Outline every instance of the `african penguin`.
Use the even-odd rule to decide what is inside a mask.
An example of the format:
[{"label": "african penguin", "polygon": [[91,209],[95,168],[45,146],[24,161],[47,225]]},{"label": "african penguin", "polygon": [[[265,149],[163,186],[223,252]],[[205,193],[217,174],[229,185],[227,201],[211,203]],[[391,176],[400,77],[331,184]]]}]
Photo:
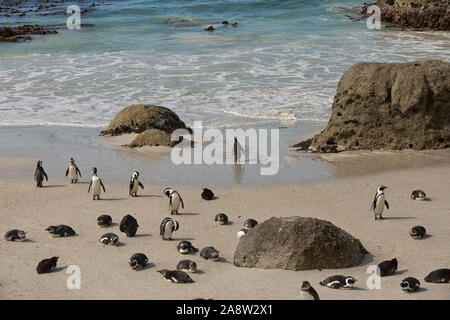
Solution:
[{"label": "african penguin", "polygon": [[357,280],[353,277],[351,276],[336,275],[328,277],[319,283],[320,285],[335,289],[343,288],[346,289],[352,289],[354,285]]},{"label": "african penguin", "polygon": [[69,165],[67,169],[66,170],[65,176],[67,177],[68,175],[70,178],[70,183],[77,183],[78,181],[78,175],[79,175],[81,179],[81,173],[75,162],[73,158],[70,158],[69,161]]},{"label": "african penguin", "polygon": [[375,216],[375,221],[376,219],[377,221],[378,215],[380,219],[383,219],[382,214],[384,210],[384,205],[388,209],[389,209],[389,205],[385,198],[384,190],[388,188],[388,187],[381,185],[380,184],[377,188],[377,193],[376,193],[371,206],[371,210],[372,210]]},{"label": "african penguin", "polygon": [[420,226],[415,226],[411,228],[409,232],[411,237],[415,239],[422,239],[424,238],[426,234],[426,230],[424,227]]},{"label": "african penguin", "polygon": [[38,162],[37,160],[37,168],[36,166],[34,177],[36,182],[36,186],[41,188],[42,187],[42,183],[45,176],[46,181],[48,181],[48,177],[43,167],[42,166],[43,161],[39,160]]},{"label": "african penguin", "polygon": [[426,282],[437,283],[449,283],[450,281],[450,269],[444,268],[442,269],[435,270],[428,274],[424,279]]},{"label": "african penguin", "polygon": [[394,259],[386,261],[381,262],[378,266],[380,270],[380,276],[383,277],[392,275],[396,272],[398,265],[397,259],[395,257]]},{"label": "african penguin", "polygon": [[167,188],[164,190],[164,194],[169,198],[169,210],[171,215],[176,214],[178,214],[179,209],[181,203],[181,205],[184,210],[184,203],[179,193],[175,190],[171,188]]},{"label": "african penguin", "polygon": [[201,196],[204,200],[208,200],[208,201],[213,199],[214,198],[214,194],[211,190],[207,188],[203,188],[203,192],[202,192]]},{"label": "african penguin", "polygon": [[177,269],[184,272],[195,273],[197,270],[197,263],[191,260],[181,260],[177,265],[176,269]]},{"label": "african penguin", "polygon": [[170,240],[172,239],[172,235],[174,231],[178,230],[179,226],[179,223],[175,220],[171,218],[165,218],[162,222],[160,226],[160,235],[163,240]]},{"label": "african penguin", "polygon": [[132,216],[128,214],[121,219],[119,226],[120,231],[124,233],[129,237],[134,237],[139,226],[136,219]]},{"label": "african penguin", "polygon": [[93,200],[97,199],[100,200],[101,188],[105,193],[106,191],[101,179],[97,176],[97,168],[93,167],[92,170],[92,176],[90,184],[89,185],[88,192],[89,194],[92,186],[93,196]]},{"label": "african penguin", "polygon": [[182,241],[177,244],[177,250],[182,254],[186,254],[192,252],[198,252],[198,249],[194,247],[191,243],[192,242],[186,241]]},{"label": "african penguin", "polygon": [[226,214],[224,213],[220,213],[215,216],[215,222],[219,224],[220,225],[226,225],[228,222],[228,218]]},{"label": "african penguin", "polygon": [[249,230],[244,228],[237,232],[237,238],[239,239],[243,236],[248,232],[248,231]]},{"label": "african penguin", "polygon": [[14,230],[7,231],[4,236],[4,239],[8,241],[24,241],[26,237],[26,232],[21,230],[16,229],[12,229]]},{"label": "african penguin", "polygon": [[36,269],[37,273],[40,274],[46,273],[50,272],[56,268],[59,257],[53,257],[49,259],[44,259],[41,261],[39,263]]},{"label": "african penguin", "polygon": [[320,300],[320,299],[317,292],[316,291],[310,284],[308,281],[303,281],[300,289],[301,299],[304,300]]},{"label": "african penguin", "polygon": [[203,259],[208,260],[216,261],[220,259],[219,254],[220,252],[213,247],[211,246],[207,247],[206,247],[201,250],[200,255]]},{"label": "african penguin", "polygon": [[132,175],[130,179],[129,190],[129,195],[133,197],[137,197],[138,186],[139,188],[140,186],[143,190],[144,189],[144,185],[139,181],[139,172],[137,171],[135,171]]},{"label": "african penguin", "polygon": [[414,200],[419,200],[423,201],[427,199],[426,196],[425,192],[421,190],[413,190],[411,194],[411,199]]},{"label": "african penguin", "polygon": [[177,283],[191,283],[195,282],[190,278],[190,276],[184,272],[179,270],[175,270],[171,271],[166,269],[156,271],[158,272],[162,275],[165,280],[170,282]]},{"label": "african penguin", "polygon": [[45,229],[47,231],[55,236],[64,237],[71,236],[75,235],[76,232],[69,226],[65,225],[59,225],[55,226],[49,226],[49,227]]},{"label": "african penguin", "polygon": [[102,215],[97,218],[97,222],[98,226],[104,227],[108,226],[112,223],[112,219],[111,216],[107,215]]},{"label": "african penguin", "polygon": [[130,257],[129,262],[130,267],[134,270],[139,270],[144,268],[148,262],[148,259],[146,255],[142,253],[135,253]]},{"label": "african penguin", "polygon": [[103,235],[102,235],[99,241],[104,244],[109,244],[117,246],[119,243],[119,238],[116,234],[112,233],[107,233]]},{"label": "african penguin", "polygon": [[255,227],[258,223],[256,220],[252,219],[249,219],[244,222],[244,228],[248,229],[247,230]]},{"label": "african penguin", "polygon": [[404,279],[403,280],[400,284],[401,290],[404,292],[411,292],[418,291],[420,287],[420,282],[416,278],[410,277],[408,277]]}]

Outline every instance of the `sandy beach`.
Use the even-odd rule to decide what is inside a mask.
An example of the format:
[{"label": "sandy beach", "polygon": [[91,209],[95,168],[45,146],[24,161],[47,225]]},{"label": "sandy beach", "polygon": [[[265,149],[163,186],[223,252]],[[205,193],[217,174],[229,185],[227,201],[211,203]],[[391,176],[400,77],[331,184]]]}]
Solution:
[{"label": "sandy beach", "polygon": [[[218,198],[210,202],[200,199],[201,186],[169,185],[180,191],[186,207],[175,219],[181,224],[172,241],[163,241],[159,235],[159,224],[168,213],[168,199],[161,193],[167,185],[146,183],[152,177],[141,177],[145,187],[139,198],[129,198],[126,183],[106,183],[106,192],[100,201],[93,201],[87,192],[88,182],[84,175],[79,184],[71,184],[53,174],[42,190],[35,187],[32,179],[1,179],[0,213],[2,221],[2,232],[15,228],[26,230],[28,240],[23,243],[0,241],[0,299],[191,299],[200,297],[218,299],[300,299],[299,290],[302,280],[308,280],[317,291],[321,299],[450,299],[450,285],[426,283],[423,279],[431,270],[450,267],[450,252],[447,247],[450,240],[450,200],[448,196],[450,172],[449,164],[429,167],[387,171],[363,176],[331,179],[325,182],[244,186],[210,186]],[[313,217],[328,220],[359,239],[370,253],[366,255],[360,265],[352,268],[335,270],[286,271],[240,268],[233,266],[233,255],[238,242],[236,235],[246,219],[253,218],[261,222],[273,216],[296,216]],[[174,270],[178,261],[187,258],[196,261],[200,271],[191,275],[195,283],[181,285],[165,282],[156,270],[166,268]],[[382,278],[381,289],[368,290],[365,283],[370,275],[365,271],[369,266],[396,257],[399,262],[398,272],[393,276]],[[221,251],[222,260],[218,262],[204,261],[198,254],[182,255],[175,250],[179,240],[189,240],[199,249],[212,245]],[[375,222],[369,208],[377,184],[389,185],[386,196],[392,208],[385,213],[386,220]],[[355,290],[334,290],[320,286],[319,281],[332,274],[349,274],[358,280]],[[133,214],[140,225],[136,237],[128,238],[119,231],[118,223],[124,214]],[[71,225],[77,233],[75,237],[53,238],[43,229],[56,224]],[[56,272],[39,276],[35,270],[40,259],[60,256]],[[81,290],[66,288],[67,268],[71,265],[78,265],[81,271]],[[138,251],[148,255],[150,265],[142,271],[132,271],[128,264],[129,257]],[[400,281],[409,275],[420,279],[423,289],[416,293],[406,294],[400,290]],[[117,247],[104,246],[97,240],[106,231],[119,234],[121,245]],[[429,236],[422,240],[413,240],[407,232],[414,225],[424,225]],[[107,229],[96,226],[96,218],[103,213],[111,215],[115,224]],[[425,190],[432,201],[414,201],[410,199],[410,191],[417,188]],[[28,163],[25,159],[11,157],[0,160],[2,169]],[[219,226],[214,223],[214,215],[224,211],[232,221],[229,225]]]}]

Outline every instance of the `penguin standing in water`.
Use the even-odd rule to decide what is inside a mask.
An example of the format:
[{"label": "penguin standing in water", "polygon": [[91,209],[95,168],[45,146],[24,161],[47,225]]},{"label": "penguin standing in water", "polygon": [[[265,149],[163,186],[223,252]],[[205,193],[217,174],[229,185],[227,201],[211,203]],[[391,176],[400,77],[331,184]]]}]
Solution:
[{"label": "penguin standing in water", "polygon": [[160,226],[160,235],[163,240],[172,240],[172,235],[174,231],[178,230],[179,226],[179,223],[175,220],[171,218],[165,218],[162,222]]},{"label": "penguin standing in water", "polygon": [[175,190],[171,188],[167,188],[164,190],[164,194],[170,199],[169,202],[169,210],[171,215],[176,214],[178,214],[179,209],[181,203],[181,206],[184,210],[184,203],[179,193]]},{"label": "penguin standing in water", "polygon": [[384,210],[384,205],[388,210],[389,208],[389,204],[385,199],[385,197],[384,190],[388,188],[388,187],[381,185],[380,184],[377,188],[377,192],[372,203],[371,209],[373,212],[375,216],[375,220],[377,220],[378,216],[382,219],[383,219],[382,214]]},{"label": "penguin standing in water", "polygon": [[139,173],[138,171],[134,171],[130,179],[129,191],[129,195],[133,197],[137,197],[138,186],[139,188],[140,186],[143,190],[144,189],[144,185],[139,181]]},{"label": "penguin standing in water", "polygon": [[81,173],[79,169],[75,163],[73,158],[70,158],[69,161],[69,166],[66,170],[65,176],[67,177],[68,175],[70,178],[70,183],[77,183],[78,181],[78,175],[79,175],[81,179]]},{"label": "penguin standing in water", "polygon": [[90,183],[89,185],[88,192],[89,194],[92,186],[93,196],[93,201],[97,197],[98,200],[100,200],[101,189],[103,189],[104,192],[106,192],[105,188],[101,180],[97,175],[97,169],[98,168],[94,167],[92,169],[92,178]]},{"label": "penguin standing in water", "polygon": [[316,291],[310,284],[308,281],[303,281],[300,289],[301,299],[304,300],[320,300],[320,299],[317,292]]},{"label": "penguin standing in water", "polygon": [[42,188],[42,183],[45,176],[46,181],[48,181],[48,177],[43,167],[42,166],[43,161],[39,160],[37,163],[37,165],[34,176],[36,182],[36,186]]}]

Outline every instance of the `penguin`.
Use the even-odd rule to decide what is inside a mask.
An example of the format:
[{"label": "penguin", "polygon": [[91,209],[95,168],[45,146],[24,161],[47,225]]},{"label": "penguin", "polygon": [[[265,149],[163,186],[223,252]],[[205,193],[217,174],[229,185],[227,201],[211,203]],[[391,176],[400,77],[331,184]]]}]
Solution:
[{"label": "penguin", "polygon": [[398,265],[397,259],[395,257],[394,259],[386,261],[384,261],[377,265],[380,270],[380,276],[383,277],[392,275],[396,272]]},{"label": "penguin", "polygon": [[128,214],[121,219],[119,226],[120,231],[124,233],[129,237],[134,237],[139,226],[136,219],[132,216]]},{"label": "penguin", "polygon": [[191,243],[192,242],[186,241],[180,241],[177,246],[177,250],[182,254],[186,254],[192,252],[198,252],[198,249],[194,247]]},{"label": "penguin", "polygon": [[48,273],[55,269],[57,265],[57,260],[58,262],[59,257],[53,257],[49,259],[44,259],[41,261],[39,263],[36,269],[36,270],[38,274]]},{"label": "penguin", "polygon": [[207,27],[203,30],[208,31],[210,31],[211,32],[215,30],[216,29],[212,26],[208,26],[210,27]]},{"label": "penguin", "polygon": [[48,181],[48,177],[43,167],[42,168],[43,161],[39,160],[38,162],[37,160],[37,168],[36,166],[34,177],[36,182],[36,186],[40,188],[42,188],[42,183],[45,176],[46,181]]},{"label": "penguin", "polygon": [[389,204],[385,199],[385,197],[384,190],[388,188],[387,186],[379,185],[377,188],[377,192],[372,203],[371,209],[373,212],[375,216],[375,221],[379,215],[380,219],[383,219],[382,214],[384,210],[384,205],[388,210],[389,208]]},{"label": "penguin", "polygon": [[213,199],[214,198],[214,194],[211,190],[207,188],[203,188],[203,193],[202,191],[201,197],[205,200],[209,201]]},{"label": "penguin", "polygon": [[219,254],[220,252],[213,247],[211,246],[207,247],[206,247],[201,250],[200,255],[203,259],[208,260],[216,261],[219,260]]},{"label": "penguin", "polygon": [[411,199],[414,200],[418,200],[423,201],[427,199],[426,197],[426,193],[424,191],[420,190],[414,190],[413,192],[412,190]]},{"label": "penguin", "polygon": [[52,234],[56,237],[58,236],[61,237],[73,236],[76,232],[69,226],[65,225],[60,225],[56,226],[50,226],[47,228],[45,230]]},{"label": "penguin", "polygon": [[424,227],[420,226],[415,226],[411,228],[409,232],[410,236],[414,239],[422,239],[424,238],[426,234],[426,230]]},{"label": "penguin", "polygon": [[238,24],[239,23],[235,22],[231,25],[235,28],[237,28]]},{"label": "penguin", "polygon": [[444,268],[442,269],[435,270],[428,274],[424,279],[426,282],[437,283],[449,283],[450,281],[450,269]]},{"label": "penguin", "polygon": [[92,178],[90,183],[89,185],[88,192],[89,194],[92,186],[93,194],[93,200],[97,199],[100,200],[101,188],[105,193],[106,191],[101,179],[97,176],[97,169],[98,168],[94,167],[92,169]]},{"label": "penguin", "polygon": [[317,292],[316,291],[310,284],[308,281],[303,281],[300,289],[301,299],[304,300],[320,300],[320,299]]},{"label": "penguin", "polygon": [[256,220],[252,219],[249,219],[244,222],[244,228],[248,230],[255,227],[258,223]]},{"label": "penguin", "polygon": [[222,20],[222,25],[226,25],[225,26],[229,24],[230,23],[226,20],[224,20],[223,22]]},{"label": "penguin", "polygon": [[81,173],[79,169],[75,163],[73,158],[70,158],[69,161],[69,166],[66,170],[65,176],[67,177],[68,175],[70,178],[70,183],[77,183],[78,181],[78,175],[79,175],[81,179]]},{"label": "penguin", "polygon": [[181,203],[181,205],[184,210],[184,203],[179,193],[175,190],[171,188],[167,188],[164,190],[164,194],[169,198],[169,210],[171,215],[176,214],[178,214],[179,209]]},{"label": "penguin", "polygon": [[158,272],[162,275],[165,280],[170,282],[177,283],[192,283],[194,282],[187,273],[184,272],[179,270],[175,270],[171,271],[166,269],[156,271]]},{"label": "penguin", "polygon": [[244,228],[237,232],[237,238],[239,239],[243,236],[248,232],[248,231],[249,230]]},{"label": "penguin", "polygon": [[220,213],[215,216],[215,222],[219,224],[220,225],[226,225],[228,222],[228,218],[226,214],[224,213]]},{"label": "penguin", "polygon": [[112,219],[111,216],[107,215],[102,215],[97,218],[97,222],[98,226],[104,227],[108,226],[112,223]]},{"label": "penguin", "polygon": [[100,239],[98,240],[103,244],[109,244],[117,246],[119,243],[119,238],[116,234],[112,233],[107,233],[103,235],[102,235]]},{"label": "penguin", "polygon": [[195,273],[197,270],[197,263],[191,260],[181,260],[177,265],[176,269],[181,271],[191,273]]},{"label": "penguin", "polygon": [[137,197],[138,186],[139,188],[140,186],[143,190],[144,189],[144,185],[138,180],[139,178],[139,172],[137,171],[135,171],[132,175],[130,179],[129,190],[129,195],[133,197]]},{"label": "penguin", "polygon": [[408,278],[403,279],[401,283],[400,284],[401,290],[404,292],[411,292],[418,291],[420,287],[420,282],[416,278],[410,277],[406,277]]},{"label": "penguin", "polygon": [[357,280],[353,277],[351,276],[336,275],[328,277],[319,283],[320,285],[335,289],[343,288],[346,289],[352,289]]},{"label": "penguin", "polygon": [[4,236],[4,239],[8,241],[25,241],[26,236],[26,232],[21,230],[16,229],[12,229],[14,230],[7,231]]},{"label": "penguin", "polygon": [[160,226],[160,235],[163,240],[172,240],[172,234],[173,232],[178,230],[179,228],[179,223],[175,220],[171,218],[165,218],[162,222]]},{"label": "penguin", "polygon": [[129,262],[130,267],[134,270],[139,270],[144,268],[148,262],[148,259],[146,255],[142,253],[135,253],[130,257]]}]

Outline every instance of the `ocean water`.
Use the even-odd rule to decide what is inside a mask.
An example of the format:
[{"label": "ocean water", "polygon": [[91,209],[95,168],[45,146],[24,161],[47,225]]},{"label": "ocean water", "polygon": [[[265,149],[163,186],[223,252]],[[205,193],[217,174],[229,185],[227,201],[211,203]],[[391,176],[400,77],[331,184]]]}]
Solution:
[{"label": "ocean water", "polygon": [[[417,32],[392,29],[369,30],[356,12],[364,1],[354,0],[158,0],[148,1],[126,0],[110,0],[83,16],[81,23],[94,25],[80,30],[61,29],[57,35],[45,36],[34,36],[34,40],[22,43],[0,43],[0,125],[42,125],[100,127],[106,126],[116,112],[126,106],[137,103],[153,103],[171,108],[190,126],[194,120],[203,120],[205,126],[220,127],[277,120],[296,121],[327,121],[331,112],[331,104],[340,77],[353,63],[364,61],[409,61],[419,59],[435,59],[450,60],[449,34],[444,32]],[[44,17],[28,15],[8,19],[0,16],[0,24],[65,24],[67,16],[57,15]],[[238,28],[220,26],[223,20],[238,22]],[[216,29],[213,33],[202,30],[208,25],[215,25]]]}]

